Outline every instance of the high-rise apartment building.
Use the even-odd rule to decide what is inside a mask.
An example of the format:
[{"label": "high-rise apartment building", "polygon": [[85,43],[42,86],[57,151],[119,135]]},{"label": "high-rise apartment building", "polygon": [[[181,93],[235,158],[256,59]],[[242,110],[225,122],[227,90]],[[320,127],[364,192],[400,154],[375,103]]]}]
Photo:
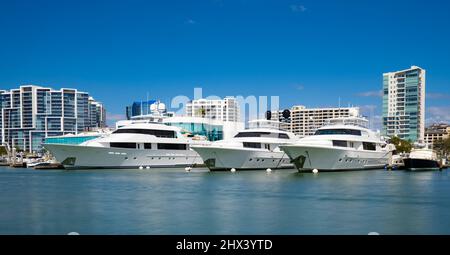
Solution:
[{"label": "high-rise apartment building", "polygon": [[106,121],[106,110],[103,105],[102,103],[95,101],[93,97],[89,97],[89,119],[90,123],[89,125],[89,129],[102,128],[106,127],[107,126]]},{"label": "high-rise apartment building", "polygon": [[413,66],[409,69],[395,72],[383,73],[383,135],[391,137],[394,136],[415,142],[423,142],[425,130],[425,97],[426,71],[419,67]]},{"label": "high-rise apartment building", "polygon": [[148,100],[146,101],[137,101],[133,103],[133,104],[126,107],[126,116],[128,120],[132,119],[134,117],[139,116],[148,115],[152,114],[152,108],[151,110],[152,105],[157,104],[158,104],[158,101],[154,100]]},{"label": "high-rise apartment building", "polygon": [[201,99],[193,100],[186,105],[186,115],[190,117],[197,117],[218,120],[234,122],[240,122],[240,112],[239,105],[236,98],[231,97],[227,97],[222,100],[217,100]]},{"label": "high-rise apartment building", "polygon": [[[93,99],[89,100],[89,94],[84,92],[80,92],[75,89],[63,88],[59,90],[32,85],[24,85],[16,89],[12,89],[8,91],[4,90],[0,91],[0,125],[1,129],[0,138],[3,143],[8,143],[10,147],[15,147],[29,152],[42,150],[42,144],[46,137],[63,135],[71,133],[76,134],[82,131],[88,130],[93,127],[102,127],[105,123],[105,113],[103,106],[99,107],[100,103],[94,101]],[[101,114],[95,112],[101,108]],[[90,118],[94,115],[98,115],[98,118]]]}]

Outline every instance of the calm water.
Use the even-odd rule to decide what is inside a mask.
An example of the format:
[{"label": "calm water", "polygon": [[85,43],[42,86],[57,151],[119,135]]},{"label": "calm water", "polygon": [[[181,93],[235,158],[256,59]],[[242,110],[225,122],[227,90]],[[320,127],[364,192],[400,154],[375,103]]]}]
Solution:
[{"label": "calm water", "polygon": [[263,172],[212,173],[202,170],[187,173],[182,169],[141,170],[41,171],[22,169],[0,168],[0,234],[66,234],[74,231],[83,234],[366,234],[373,231],[382,234],[450,234],[450,177],[448,171],[411,173],[402,171],[390,172],[381,170],[377,171],[336,173],[300,174],[293,170],[281,170],[269,174]]}]

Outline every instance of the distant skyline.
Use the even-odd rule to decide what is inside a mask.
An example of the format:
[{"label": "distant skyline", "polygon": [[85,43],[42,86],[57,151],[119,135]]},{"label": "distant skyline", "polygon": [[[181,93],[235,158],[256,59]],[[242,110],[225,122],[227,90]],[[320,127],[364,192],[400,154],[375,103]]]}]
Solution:
[{"label": "distant skyline", "polygon": [[450,2],[441,0],[421,1],[311,1],[211,0],[185,1],[84,1],[16,0],[0,2],[0,89],[9,89],[28,84],[55,88],[68,87],[88,92],[97,100],[103,102],[108,112],[109,124],[125,116],[125,107],[135,101],[147,99],[147,92],[151,99],[159,99],[169,105],[172,98],[178,95],[193,97],[194,87],[203,88],[203,95],[232,96],[279,96],[281,109],[295,105],[304,105],[308,107],[338,106],[340,100],[342,106],[352,105],[361,107],[363,113],[380,125],[382,73],[405,69],[415,64],[427,70],[427,124],[450,121],[450,34],[445,33],[450,25]]}]

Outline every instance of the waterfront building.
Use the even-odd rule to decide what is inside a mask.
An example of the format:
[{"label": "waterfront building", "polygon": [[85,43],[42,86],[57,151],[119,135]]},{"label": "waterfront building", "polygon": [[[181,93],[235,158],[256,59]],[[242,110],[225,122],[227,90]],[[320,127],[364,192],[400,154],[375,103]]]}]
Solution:
[{"label": "waterfront building", "polygon": [[425,131],[425,97],[426,71],[418,66],[412,66],[411,68],[400,71],[385,73],[383,75],[383,135],[391,137],[397,136],[402,139],[409,140],[413,142],[420,142],[424,141]]},{"label": "waterfront building", "polygon": [[208,119],[226,121],[233,122],[237,122],[241,121],[240,116],[240,112],[239,105],[235,97],[227,97],[219,100],[203,99],[199,99],[190,101],[186,106],[186,116],[191,117],[205,118]]},{"label": "waterfront building", "polygon": [[89,119],[90,123],[89,124],[89,129],[95,129],[104,128],[107,126],[106,121],[106,110],[102,103],[95,101],[93,97],[89,97],[89,115]]},{"label": "waterfront building", "polygon": [[146,101],[137,101],[135,102],[131,105],[126,107],[126,116],[129,121],[132,117],[151,114],[152,110],[152,106],[159,103],[158,101],[154,100],[148,100]]},{"label": "waterfront building", "polygon": [[310,136],[314,134],[317,129],[321,127],[325,124],[326,120],[333,118],[350,117],[356,117],[360,116],[360,109],[357,107],[340,107],[318,108],[307,108],[304,106],[301,105],[292,107],[291,111],[290,122],[290,129],[289,131],[301,137]]},{"label": "waterfront building", "polygon": [[[89,100],[89,94],[85,92],[81,92],[76,89],[64,88],[56,90],[50,88],[32,85],[23,85],[16,89],[12,89],[8,91],[4,90],[0,91],[0,119],[1,131],[0,136],[2,143],[8,143],[11,147],[15,147],[28,152],[37,152],[42,150],[42,144],[46,137],[66,135],[70,133],[75,134],[104,124],[93,122],[90,118],[90,114],[97,114],[93,109],[97,109],[99,104],[93,100]],[[106,116],[102,106],[102,113],[99,120],[103,122]],[[98,105],[94,107],[90,110],[90,104]]]},{"label": "waterfront building", "polygon": [[432,148],[433,148],[435,142],[439,140],[449,139],[450,135],[450,125],[448,124],[441,123],[439,124],[434,124],[425,129],[425,138],[424,142]]},{"label": "waterfront building", "polygon": [[[279,123],[279,129],[285,131],[291,131],[291,117],[286,118],[283,116],[283,112],[286,110],[280,110],[278,111],[271,111],[271,120],[280,122]],[[289,110],[288,110],[289,112],[291,111]]]}]

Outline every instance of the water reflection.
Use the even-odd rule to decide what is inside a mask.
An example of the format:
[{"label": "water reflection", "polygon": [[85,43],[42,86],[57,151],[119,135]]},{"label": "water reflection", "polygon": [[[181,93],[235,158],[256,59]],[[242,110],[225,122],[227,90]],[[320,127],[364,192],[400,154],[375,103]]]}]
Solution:
[{"label": "water reflection", "polygon": [[179,169],[59,171],[37,171],[24,169],[14,170],[0,167],[0,203],[3,209],[0,215],[0,234],[65,234],[71,232],[86,234],[366,234],[370,232],[385,234],[450,234],[450,179],[447,171],[414,173],[399,171],[377,171],[314,174],[300,173],[293,169],[267,172],[225,172],[211,173],[204,169],[195,169],[190,172]]}]

